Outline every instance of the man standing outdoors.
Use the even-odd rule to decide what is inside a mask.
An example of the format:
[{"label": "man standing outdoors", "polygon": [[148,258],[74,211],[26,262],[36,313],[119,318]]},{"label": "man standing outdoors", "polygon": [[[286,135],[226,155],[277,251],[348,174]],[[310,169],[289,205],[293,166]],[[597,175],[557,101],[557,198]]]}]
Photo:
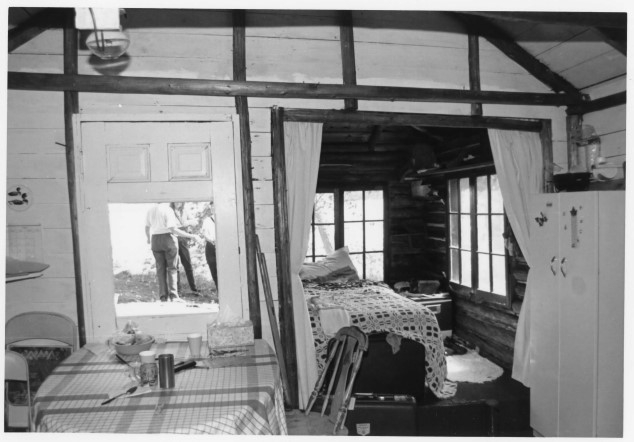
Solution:
[{"label": "man standing outdoors", "polygon": [[172,209],[168,203],[159,203],[153,205],[149,210],[146,217],[146,225],[145,230],[148,244],[151,244],[151,249],[156,262],[156,271],[159,288],[159,295],[162,302],[166,302],[169,296],[170,301],[179,300],[177,287],[177,271],[178,249],[177,236],[193,239],[198,237],[178,229],[178,222]]},{"label": "man standing outdoors", "polygon": [[[192,294],[196,296],[201,296],[196,286],[189,248],[189,239],[180,236],[177,238],[178,242],[178,254],[186,275],[187,280]],[[174,211],[177,221],[177,227],[182,230],[191,233],[191,228],[197,224],[197,221],[189,216],[189,212],[187,212],[185,204],[181,202],[177,203],[172,202],[170,205]],[[180,281],[180,272],[177,270],[177,281],[179,290],[181,286]]]},{"label": "man standing outdoors", "polygon": [[216,290],[218,290],[217,258],[216,255],[216,238],[213,200],[207,209],[207,215],[203,220],[201,231],[202,236],[205,240],[205,257],[210,270],[210,272],[216,286]]}]

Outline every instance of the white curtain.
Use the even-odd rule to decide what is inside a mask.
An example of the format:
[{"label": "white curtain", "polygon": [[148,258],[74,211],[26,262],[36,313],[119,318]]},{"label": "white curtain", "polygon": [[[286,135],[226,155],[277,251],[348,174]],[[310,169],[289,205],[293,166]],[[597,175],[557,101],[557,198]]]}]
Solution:
[{"label": "white curtain", "polygon": [[[530,267],[533,263],[529,248],[530,234],[530,225],[528,217],[528,207],[530,194],[539,193],[542,189],[542,174],[543,169],[541,140],[538,133],[530,132],[496,130],[490,129],[488,133],[505,209],[508,219],[522,253]],[[512,377],[530,388],[530,328],[531,272],[529,272],[524,298],[519,317],[515,339],[514,354]]]},{"label": "white curtain", "polygon": [[289,228],[291,279],[298,373],[299,406],[303,409],[306,405],[317,380],[317,366],[315,350],[307,306],[304,297],[303,287],[299,275],[300,269],[305,259],[308,241],[318,174],[322,134],[322,123],[305,123],[285,122],[284,127],[284,136]]}]

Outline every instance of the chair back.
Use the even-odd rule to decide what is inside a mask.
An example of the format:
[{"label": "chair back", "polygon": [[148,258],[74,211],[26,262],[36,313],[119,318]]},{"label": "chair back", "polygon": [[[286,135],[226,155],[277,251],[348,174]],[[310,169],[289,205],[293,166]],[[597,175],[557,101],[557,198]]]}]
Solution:
[{"label": "chair back", "polygon": [[[310,419],[310,412],[320,394],[323,398],[321,417],[323,417],[330,400],[330,412],[327,419],[333,427],[332,434],[339,435],[347,435],[344,425],[348,406],[350,402],[351,393],[355,378],[360,366],[363,354],[368,348],[368,338],[358,327],[342,327],[331,340],[326,364],[320,376],[310,397],[304,414]],[[322,393],[322,388],[328,374],[329,379],[326,391]],[[323,428],[323,421],[320,425],[310,424],[316,428]]]},{"label": "chair back", "polygon": [[[9,382],[9,386],[5,386],[5,419],[7,427],[16,428],[31,428],[31,392],[30,388],[28,363],[25,357],[18,353],[9,350],[5,350],[5,382]],[[26,386],[25,398],[24,403],[16,403],[15,398],[15,391],[17,390],[10,385],[12,381],[24,382]]]},{"label": "chair back", "polygon": [[18,342],[34,339],[41,339],[52,340],[67,344],[75,351],[79,348],[79,339],[77,326],[71,319],[64,315],[57,313],[36,311],[19,314],[9,319],[5,326],[5,346],[9,346]]}]

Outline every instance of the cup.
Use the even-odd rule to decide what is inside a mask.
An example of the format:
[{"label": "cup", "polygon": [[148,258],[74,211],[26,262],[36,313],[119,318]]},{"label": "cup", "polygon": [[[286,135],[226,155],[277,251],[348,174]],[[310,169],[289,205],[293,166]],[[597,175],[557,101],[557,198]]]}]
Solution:
[{"label": "cup", "polygon": [[155,357],[156,355],[154,351],[149,350],[147,351],[142,351],[139,353],[141,364],[146,363],[155,363]]},{"label": "cup", "polygon": [[202,335],[199,333],[192,333],[187,336],[189,347],[190,353],[190,357],[199,357],[201,356],[200,352],[202,343]]}]

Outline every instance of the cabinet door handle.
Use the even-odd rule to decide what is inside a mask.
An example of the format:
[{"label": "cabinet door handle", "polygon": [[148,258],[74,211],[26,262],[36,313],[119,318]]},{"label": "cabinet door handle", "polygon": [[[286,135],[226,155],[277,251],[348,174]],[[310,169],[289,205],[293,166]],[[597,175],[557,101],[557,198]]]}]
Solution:
[{"label": "cabinet door handle", "polygon": [[556,256],[553,256],[550,263],[550,267],[551,271],[555,277],[557,274],[557,270],[555,269],[555,265],[558,260]]},{"label": "cabinet door handle", "polygon": [[561,274],[565,277],[567,276],[566,259],[566,257],[564,257],[563,259],[562,257],[560,268]]}]

